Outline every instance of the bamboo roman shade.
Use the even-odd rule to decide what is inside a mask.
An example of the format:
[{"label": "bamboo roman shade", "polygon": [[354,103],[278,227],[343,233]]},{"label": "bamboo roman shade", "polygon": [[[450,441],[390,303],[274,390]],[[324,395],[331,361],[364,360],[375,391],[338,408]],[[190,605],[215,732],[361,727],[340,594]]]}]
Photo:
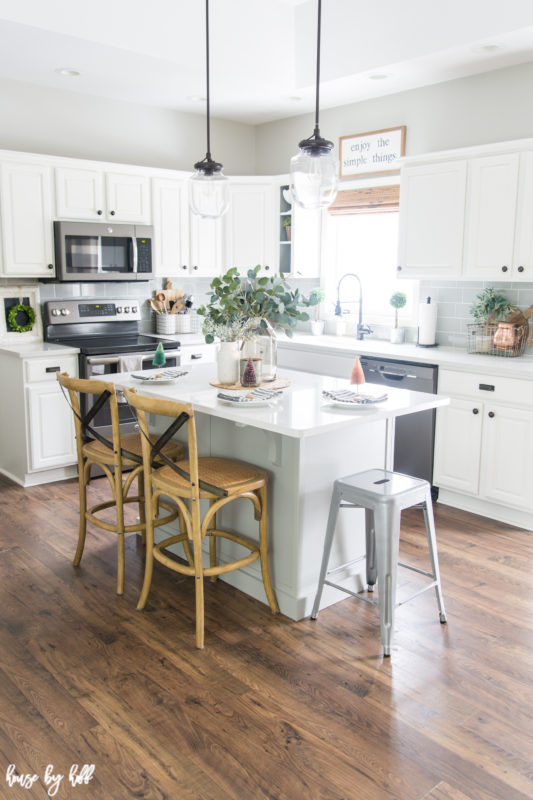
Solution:
[{"label": "bamboo roman shade", "polygon": [[355,214],[360,213],[391,212],[398,211],[399,207],[399,192],[400,188],[397,184],[388,186],[371,187],[367,188],[339,191],[335,200],[328,209],[328,212],[333,215]]}]

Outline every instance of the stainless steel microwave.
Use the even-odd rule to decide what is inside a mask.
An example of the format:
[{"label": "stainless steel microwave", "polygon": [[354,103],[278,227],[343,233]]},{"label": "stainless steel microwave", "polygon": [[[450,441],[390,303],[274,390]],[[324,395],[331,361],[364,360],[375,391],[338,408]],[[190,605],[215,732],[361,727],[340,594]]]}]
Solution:
[{"label": "stainless steel microwave", "polygon": [[56,281],[66,282],[119,281],[147,281],[153,277],[153,259],[152,255],[153,233],[153,226],[123,224],[70,222],[54,221],[54,230],[56,270]]}]

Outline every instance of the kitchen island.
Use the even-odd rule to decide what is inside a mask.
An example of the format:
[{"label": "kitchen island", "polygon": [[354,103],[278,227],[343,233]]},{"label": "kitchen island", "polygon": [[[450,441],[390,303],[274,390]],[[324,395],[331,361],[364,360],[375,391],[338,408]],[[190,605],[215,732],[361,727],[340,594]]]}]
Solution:
[{"label": "kitchen island", "polygon": [[[200,455],[226,456],[250,462],[267,470],[270,476],[270,555],[272,580],[281,612],[295,620],[309,616],[316,591],[332,485],[336,478],[372,467],[391,467],[395,417],[447,405],[447,399],[440,396],[398,389],[388,390],[388,398],[379,404],[359,409],[337,408],[322,398],[322,389],[349,388],[348,381],[297,371],[281,370],[279,377],[291,381],[278,400],[269,405],[249,408],[230,405],[216,398],[219,390],[210,385],[215,376],[215,365],[192,366],[186,375],[172,384],[151,385],[124,374],[105,376],[105,380],[112,380],[117,387],[134,387],[143,394],[192,404],[195,411]],[[340,521],[330,565],[343,564],[356,558],[364,552],[364,512],[356,510],[346,514]],[[266,603],[258,562],[223,577],[229,584]],[[233,528],[256,539],[257,531],[248,504],[234,503],[234,508],[221,510],[223,527]],[[355,590],[362,589],[361,564],[341,576],[338,581]],[[324,592],[323,607],[347,596],[327,586],[330,591]],[[227,542],[218,553],[222,560],[229,558],[232,543]],[[364,389],[380,395],[384,388],[366,384]],[[160,429],[160,420],[152,419],[154,429]]]}]

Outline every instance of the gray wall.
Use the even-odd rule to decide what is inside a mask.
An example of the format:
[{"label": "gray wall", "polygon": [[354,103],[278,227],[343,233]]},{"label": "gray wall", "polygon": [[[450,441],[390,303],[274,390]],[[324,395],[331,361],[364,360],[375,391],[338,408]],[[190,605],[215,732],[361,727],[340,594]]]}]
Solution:
[{"label": "gray wall", "polygon": [[[519,66],[434,85],[376,99],[320,111],[320,127],[322,135],[334,142],[337,152],[339,137],[406,125],[406,154],[410,155],[522,138],[533,137],[533,62]],[[258,126],[256,133],[256,167],[258,174],[281,174],[289,171],[289,159],[297,152],[299,140],[313,134],[314,114],[307,114]]]},{"label": "gray wall", "polygon": [[[21,151],[173,169],[193,170],[193,163],[204,158],[206,147],[205,116],[111,100],[70,91],[39,87],[25,83],[0,79],[0,148]],[[225,173],[242,175],[255,174],[255,133],[254,126],[212,119],[211,136],[213,155],[223,163]]]}]

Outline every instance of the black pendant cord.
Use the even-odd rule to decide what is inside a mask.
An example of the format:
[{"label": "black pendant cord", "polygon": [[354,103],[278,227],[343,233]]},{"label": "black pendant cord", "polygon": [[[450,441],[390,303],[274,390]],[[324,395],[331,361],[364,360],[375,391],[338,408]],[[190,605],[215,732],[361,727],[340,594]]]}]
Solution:
[{"label": "black pendant cord", "polygon": [[317,37],[317,53],[316,76],[316,98],[315,121],[315,128],[314,135],[319,136],[319,97],[320,75],[320,59],[321,37],[321,0],[318,0],[318,14]]},{"label": "black pendant cord", "polygon": [[206,0],[206,88],[207,86],[206,94],[207,126],[207,147],[206,160],[211,162],[210,139],[210,71],[209,48],[209,0]]}]

